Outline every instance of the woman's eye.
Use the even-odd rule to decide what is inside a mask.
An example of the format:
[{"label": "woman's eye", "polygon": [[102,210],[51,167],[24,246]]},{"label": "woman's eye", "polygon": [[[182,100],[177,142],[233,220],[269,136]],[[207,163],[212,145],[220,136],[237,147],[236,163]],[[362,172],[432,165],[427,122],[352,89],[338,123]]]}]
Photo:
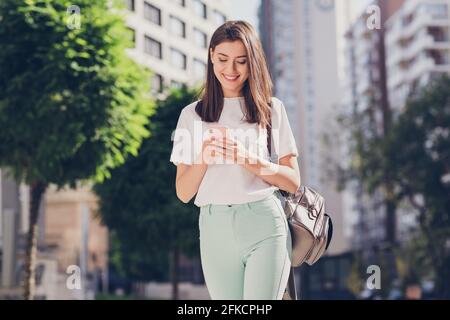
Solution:
[{"label": "woman's eye", "polygon": [[226,62],[228,60],[225,60],[219,59],[220,62]]},{"label": "woman's eye", "polygon": [[245,64],[247,62],[245,61],[238,61],[239,64]]}]

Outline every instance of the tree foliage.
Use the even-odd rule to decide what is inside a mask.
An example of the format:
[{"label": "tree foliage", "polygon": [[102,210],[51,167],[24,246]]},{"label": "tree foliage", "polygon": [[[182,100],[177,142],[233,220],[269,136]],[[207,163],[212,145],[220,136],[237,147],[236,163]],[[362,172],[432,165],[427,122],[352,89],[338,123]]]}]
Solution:
[{"label": "tree foliage", "polygon": [[198,254],[198,208],[191,203],[187,205],[183,203],[176,197],[175,186],[176,168],[169,160],[172,147],[172,133],[176,126],[181,109],[196,99],[194,91],[184,88],[180,90],[175,90],[163,101],[158,101],[156,112],[151,118],[149,129],[152,133],[150,137],[145,140],[137,156],[130,159],[122,166],[112,171],[112,177],[101,184],[97,184],[94,189],[100,198],[100,210],[101,216],[107,226],[116,233],[120,246],[120,263],[124,272],[130,279],[141,280],[168,280],[169,264],[168,257],[177,247],[186,255],[194,256]]},{"label": "tree foliage", "polygon": [[35,180],[58,185],[73,184],[77,179],[94,177],[100,180],[109,175],[109,169],[123,163],[128,154],[136,154],[142,140],[149,132],[144,128],[153,107],[145,95],[148,90],[149,75],[126,55],[125,48],[130,46],[128,32],[121,15],[113,13],[106,0],[81,0],[76,2],[81,10],[81,27],[72,29],[67,26],[68,18],[67,9],[71,3],[64,0],[29,0],[25,1],[3,0],[0,4],[0,71],[0,165],[10,167],[18,181],[24,181],[30,184]]}]

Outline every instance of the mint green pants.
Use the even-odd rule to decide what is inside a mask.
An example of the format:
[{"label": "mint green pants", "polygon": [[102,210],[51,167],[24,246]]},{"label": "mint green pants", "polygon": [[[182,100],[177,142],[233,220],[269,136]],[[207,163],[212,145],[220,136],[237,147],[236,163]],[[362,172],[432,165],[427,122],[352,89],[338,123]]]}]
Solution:
[{"label": "mint green pants", "polygon": [[243,299],[260,300],[281,300],[288,280],[291,263],[291,235],[281,203],[275,193],[262,200],[242,204],[228,205],[207,205],[200,207],[199,227],[200,231],[200,246],[202,267],[205,280],[211,298],[215,300],[239,300]]}]

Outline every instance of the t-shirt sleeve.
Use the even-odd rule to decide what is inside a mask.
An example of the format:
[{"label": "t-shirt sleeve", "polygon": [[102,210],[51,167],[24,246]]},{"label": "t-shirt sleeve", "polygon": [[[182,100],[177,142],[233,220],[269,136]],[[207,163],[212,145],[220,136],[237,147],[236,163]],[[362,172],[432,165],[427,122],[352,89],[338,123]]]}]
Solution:
[{"label": "t-shirt sleeve", "polygon": [[194,121],[187,110],[183,109],[179,117],[176,128],[172,133],[172,137],[173,145],[171,155],[169,161],[177,165],[180,163],[191,165],[194,161],[193,138],[193,127]]},{"label": "t-shirt sleeve", "polygon": [[296,144],[294,137],[284,105],[280,102],[280,108],[279,113],[280,111],[279,135],[279,142],[278,159],[282,158],[285,156],[290,155],[299,156],[298,150]]}]

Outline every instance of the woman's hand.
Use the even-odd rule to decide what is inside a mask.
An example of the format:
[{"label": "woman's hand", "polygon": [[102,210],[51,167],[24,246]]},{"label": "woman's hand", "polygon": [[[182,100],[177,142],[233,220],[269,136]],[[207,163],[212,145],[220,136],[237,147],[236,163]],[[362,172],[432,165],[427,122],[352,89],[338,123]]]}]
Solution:
[{"label": "woman's hand", "polygon": [[214,151],[216,152],[218,157],[223,159],[225,162],[225,164],[237,164],[241,165],[250,164],[256,164],[258,161],[258,155],[253,152],[249,151],[240,141],[233,137],[228,136],[214,142],[215,147]]},{"label": "woman's hand", "polygon": [[214,136],[210,136],[203,141],[202,148],[199,158],[200,158],[198,162],[203,165],[220,164],[230,164],[230,162],[225,155],[225,138]]},{"label": "woman's hand", "polygon": [[215,151],[217,148],[215,141],[217,140],[217,138],[213,136],[211,136],[203,140],[201,152],[199,156],[199,158],[200,158],[198,162],[203,165],[207,165],[212,164],[216,161],[215,160],[217,152]]}]

